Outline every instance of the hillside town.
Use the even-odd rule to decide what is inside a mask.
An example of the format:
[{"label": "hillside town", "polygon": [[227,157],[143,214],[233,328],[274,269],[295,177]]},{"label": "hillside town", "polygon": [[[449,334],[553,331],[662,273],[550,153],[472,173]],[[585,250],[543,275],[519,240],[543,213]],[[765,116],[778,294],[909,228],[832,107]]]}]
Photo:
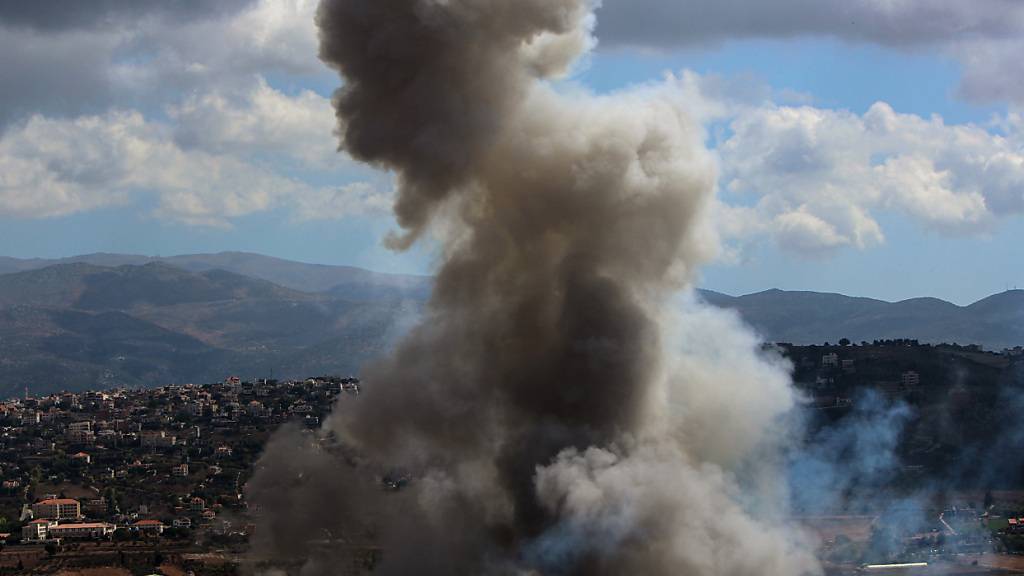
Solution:
[{"label": "hillside town", "polygon": [[148,390],[114,390],[24,397],[0,403],[0,571],[28,569],[49,559],[68,556],[84,542],[108,543],[123,563],[130,560],[118,544],[123,543],[137,556],[144,553],[147,564],[161,548],[196,552],[243,545],[253,528],[246,520],[245,483],[269,435],[286,421],[314,429],[341,395],[358,395],[361,386],[358,378],[320,377],[297,381],[253,380],[231,377],[218,384],[169,386]]},{"label": "hillside town", "polygon": [[[29,391],[0,405],[0,574],[43,573],[86,567],[118,566],[135,573],[235,574],[243,570],[259,511],[246,500],[246,485],[267,441],[276,429],[286,423],[315,431],[337,402],[356,401],[363,385],[357,377],[321,377],[284,381],[231,377],[214,384],[173,385],[150,389],[119,389],[35,396]],[[830,573],[843,574],[867,561],[892,562],[983,557],[1012,558],[1008,553],[1024,551],[1024,496],[1017,459],[999,458],[1011,468],[995,469],[963,458],[1000,448],[999,435],[1005,428],[1005,412],[1018,409],[1004,398],[1023,384],[1024,355],[1020,348],[991,353],[975,346],[921,344],[911,339],[853,343],[845,340],[804,347],[779,342],[764,348],[789,362],[811,435],[830,432],[865,417],[865,409],[908,410],[892,450],[897,468],[878,485],[863,477],[859,487],[847,486],[841,499],[813,502],[794,498],[793,517],[820,538],[820,551]],[[381,490],[397,493],[416,478],[383,478]],[[935,493],[901,491],[922,484],[949,486]],[[857,494],[857,488],[872,494],[870,499]],[[959,476],[954,473],[965,468],[973,473]]]}]

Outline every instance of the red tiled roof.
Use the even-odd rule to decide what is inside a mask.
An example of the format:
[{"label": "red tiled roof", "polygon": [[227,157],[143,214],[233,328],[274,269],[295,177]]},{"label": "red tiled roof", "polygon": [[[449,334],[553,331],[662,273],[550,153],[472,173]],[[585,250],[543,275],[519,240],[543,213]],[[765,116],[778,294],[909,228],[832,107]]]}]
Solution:
[{"label": "red tiled roof", "polygon": [[88,529],[109,527],[112,525],[105,523],[73,523],[69,524],[62,524],[55,527],[55,529]]}]

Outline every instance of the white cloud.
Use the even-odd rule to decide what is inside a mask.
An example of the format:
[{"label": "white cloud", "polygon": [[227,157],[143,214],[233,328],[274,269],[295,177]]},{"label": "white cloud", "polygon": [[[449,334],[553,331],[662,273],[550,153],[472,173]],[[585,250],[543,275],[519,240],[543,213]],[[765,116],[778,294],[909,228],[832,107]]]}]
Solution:
[{"label": "white cloud", "polygon": [[[58,217],[114,205],[151,205],[157,218],[198,226],[229,226],[235,218],[277,209],[293,220],[330,219],[385,210],[391,205],[386,178],[338,154],[334,112],[328,99],[308,89],[287,94],[269,85],[264,76],[272,73],[286,85],[333,74],[318,61],[314,16],[316,0],[245,0],[217,9],[197,8],[195,17],[162,4],[132,5],[101,19],[84,10],[54,26],[41,26],[53,20],[35,9],[16,10],[18,18],[2,20],[6,11],[0,10],[0,78],[14,79],[0,97],[0,214],[29,218]],[[163,109],[165,116],[138,112]]]},{"label": "white cloud", "polygon": [[174,140],[188,150],[193,148],[215,153],[264,154],[291,158],[310,168],[334,168],[351,165],[337,150],[337,138],[334,134],[335,119],[333,109],[329,100],[307,89],[292,98],[268,86],[261,78],[252,91],[233,96],[221,91],[193,95],[180,104],[170,107],[169,115],[174,122]]},{"label": "white cloud", "polygon": [[170,137],[171,129],[166,125],[146,120],[138,111],[115,111],[99,116],[85,116],[68,120],[35,116],[0,137],[0,214],[34,218],[62,216],[105,206],[139,201],[141,196],[153,197],[157,207],[154,214],[163,219],[199,226],[230,226],[233,219],[255,213],[284,207],[296,220],[335,218],[376,211],[387,205],[387,195],[376,193],[367,183],[334,189],[317,186],[278,173],[265,165],[248,162],[241,157],[179,147]]},{"label": "white cloud", "polygon": [[390,212],[394,199],[390,191],[383,191],[372,185],[362,181],[337,188],[322,188],[312,189],[294,197],[293,218],[298,221],[332,220],[343,217],[374,213],[385,214]]},{"label": "white cloud", "polygon": [[[73,116],[100,113],[112,108],[158,108],[178,101],[195,90],[251,91],[258,78],[273,74],[286,78],[303,79],[331,74],[317,59],[317,39],[314,22],[315,0],[255,0],[214,7],[202,5],[169,6],[165,3],[125,3],[106,16],[100,17],[101,9],[63,11],[42,5],[8,10],[0,8],[0,78],[4,78],[4,90],[0,92],[0,129],[33,114]],[[60,11],[63,20],[45,14]],[[38,26],[52,21],[54,26]]]},{"label": "white cloud", "polygon": [[153,87],[170,87],[175,89],[237,87],[259,75],[266,75],[273,72],[302,77],[328,73],[327,68],[319,62],[314,15],[317,3],[313,0],[259,0],[241,11],[217,19],[195,20],[171,25],[161,22],[148,27],[141,27],[131,39],[123,44],[121,52],[128,56],[111,63],[121,87],[153,97]]},{"label": "white cloud", "polygon": [[730,216],[722,233],[733,238],[769,234],[784,247],[803,253],[818,253],[844,247],[862,248],[884,242],[884,234],[875,214],[887,210],[899,211],[931,230],[944,234],[986,234],[1000,218],[1024,213],[1024,141],[1014,116],[1004,119],[1006,134],[997,134],[977,125],[946,125],[941,118],[897,113],[885,103],[876,103],[863,116],[841,110],[765,105],[735,107],[728,112],[730,131],[718,146],[722,173],[720,183],[726,197],[745,207],[722,210]]}]

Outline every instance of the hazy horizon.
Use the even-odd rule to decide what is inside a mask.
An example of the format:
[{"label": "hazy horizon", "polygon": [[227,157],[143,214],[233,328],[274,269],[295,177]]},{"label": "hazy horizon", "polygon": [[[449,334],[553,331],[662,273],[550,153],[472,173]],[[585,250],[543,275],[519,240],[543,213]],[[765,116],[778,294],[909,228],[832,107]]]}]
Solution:
[{"label": "hazy horizon", "polygon": [[[236,250],[220,250],[215,252],[204,252],[169,254],[151,254],[124,252],[101,252],[77,253],[54,257],[22,257],[0,254],[0,258],[10,258],[23,261],[51,261],[72,260],[85,257],[103,255],[154,258],[171,258],[185,256],[198,256],[224,254],[244,254],[268,257],[293,262],[317,266],[332,266],[357,268],[384,274],[430,278],[431,274],[422,272],[395,270],[384,270],[352,263],[316,261],[288,258],[265,253]],[[732,297],[743,297],[775,290],[787,292],[802,292],[824,294],[833,294],[854,298],[866,298],[891,303],[897,303],[909,300],[936,298],[962,307],[970,305],[995,295],[1021,290],[1018,286],[1011,286],[985,294],[974,300],[958,301],[928,294],[921,294],[900,299],[890,299],[883,297],[845,291],[832,291],[809,288],[785,288],[773,285],[746,292],[729,292],[706,285],[698,283],[697,288],[718,293]]]}]

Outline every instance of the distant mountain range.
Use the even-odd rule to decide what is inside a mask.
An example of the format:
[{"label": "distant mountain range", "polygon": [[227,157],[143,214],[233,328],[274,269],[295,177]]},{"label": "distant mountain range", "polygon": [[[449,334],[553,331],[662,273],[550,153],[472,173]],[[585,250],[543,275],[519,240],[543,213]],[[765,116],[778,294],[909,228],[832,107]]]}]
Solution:
[{"label": "distant mountain range", "polygon": [[790,342],[795,344],[834,343],[842,337],[857,342],[879,339],[908,338],[930,343],[979,344],[989,349],[997,350],[1024,344],[1024,290],[1013,290],[994,295],[967,306],[959,306],[936,298],[918,298],[892,303],[879,300],[827,293],[770,290],[749,295],[737,297],[702,290],[705,301],[720,307],[735,309],[764,339],[774,342]]},{"label": "distant mountain range", "polygon": [[405,297],[423,299],[428,296],[432,285],[432,277],[422,276],[378,273],[355,267],[303,263],[250,253],[236,252],[223,252],[215,254],[203,254],[162,257],[100,253],[57,259],[19,259],[0,256],[0,274],[33,270],[64,264],[87,264],[104,267],[133,266],[155,263],[161,263],[192,272],[222,270],[267,281],[284,287],[307,292],[322,292],[331,291],[343,296],[360,300],[386,300]]},{"label": "distant mountain range", "polygon": [[[16,394],[25,386],[35,391],[218,381],[231,374],[246,376],[301,376],[327,373],[356,374],[363,363],[387,349],[415,318],[430,290],[431,278],[379,274],[355,268],[313,266],[252,255],[229,254],[164,259],[114,255],[85,256],[59,262],[4,259],[5,270],[22,270],[0,274],[0,398]],[[277,277],[295,269],[290,286],[311,285],[322,291],[304,291],[270,282],[264,277]],[[237,273],[231,269],[252,271],[252,276]]]},{"label": "distant mountain range", "polygon": [[[0,258],[0,398],[16,394],[25,386],[35,391],[216,381],[228,375],[296,377],[324,373],[355,374],[363,363],[385,351],[415,321],[433,286],[431,277],[385,274],[351,267],[308,264],[254,254],[231,252],[158,258],[115,254],[95,254],[57,260]],[[963,307],[929,297],[894,303],[832,294],[773,290],[739,297],[701,290],[704,299],[715,306],[734,309],[767,340],[799,344],[915,337],[924,342],[976,343],[995,349],[1024,344],[1024,291],[1008,291]]]}]

